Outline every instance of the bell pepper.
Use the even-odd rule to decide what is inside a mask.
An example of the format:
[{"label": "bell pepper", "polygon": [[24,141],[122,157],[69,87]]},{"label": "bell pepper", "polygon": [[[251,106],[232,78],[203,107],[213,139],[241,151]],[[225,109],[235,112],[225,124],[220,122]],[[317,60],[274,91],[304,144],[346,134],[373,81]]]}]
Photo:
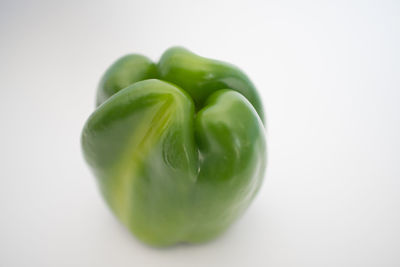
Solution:
[{"label": "bell pepper", "polygon": [[145,56],[133,54],[122,57],[109,67],[101,79],[97,92],[97,107],[88,119],[82,131],[81,142],[84,156],[97,180],[104,199],[118,219],[140,240],[154,246],[167,246],[179,243],[198,243],[210,240],[224,232],[249,206],[261,185],[266,165],[266,143],[263,122],[263,111],[261,101],[254,86],[242,71],[230,64],[201,57],[181,47],[174,47],[165,51],[158,63],[154,63]]}]

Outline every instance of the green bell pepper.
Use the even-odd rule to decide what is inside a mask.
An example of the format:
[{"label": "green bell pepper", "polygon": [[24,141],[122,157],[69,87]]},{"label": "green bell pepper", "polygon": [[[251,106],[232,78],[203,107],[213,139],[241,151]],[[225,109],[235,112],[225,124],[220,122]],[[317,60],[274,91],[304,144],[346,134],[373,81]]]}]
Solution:
[{"label": "green bell pepper", "polygon": [[116,61],[103,75],[97,93],[97,107],[88,119],[84,127],[81,140],[84,156],[92,171],[97,178],[100,190],[110,208],[124,225],[143,242],[156,246],[166,246],[178,243],[199,243],[215,238],[230,226],[248,207],[261,185],[266,165],[266,145],[264,129],[262,104],[255,88],[245,74],[230,64],[197,56],[183,48],[175,47],[167,50],[156,64],[144,56],[134,54],[125,56]]}]

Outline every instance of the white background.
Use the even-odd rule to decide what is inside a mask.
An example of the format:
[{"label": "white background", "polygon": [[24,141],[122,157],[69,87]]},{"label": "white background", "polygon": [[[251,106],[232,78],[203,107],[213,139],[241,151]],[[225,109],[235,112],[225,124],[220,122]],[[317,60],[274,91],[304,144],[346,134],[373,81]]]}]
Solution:
[{"label": "white background", "polygon": [[[400,266],[400,5],[399,1],[196,1],[23,1],[1,0],[0,9],[0,266],[175,266],[294,266],[333,266]],[[173,45],[182,45],[201,55],[231,62],[245,70],[261,92],[267,113],[268,165],[266,178],[260,193],[246,214],[224,235],[215,241],[202,245],[155,249],[142,244],[129,234],[114,218],[101,199],[94,178],[83,160],[80,148],[80,130],[94,108],[95,91],[100,75],[115,59],[127,53],[142,53],[157,61],[164,50]]]}]

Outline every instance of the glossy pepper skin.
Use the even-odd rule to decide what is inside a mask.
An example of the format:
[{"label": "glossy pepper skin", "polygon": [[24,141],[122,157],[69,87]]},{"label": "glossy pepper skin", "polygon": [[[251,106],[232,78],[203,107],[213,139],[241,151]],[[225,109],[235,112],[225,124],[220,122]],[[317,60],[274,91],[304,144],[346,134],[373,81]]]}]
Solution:
[{"label": "glossy pepper skin", "polygon": [[100,189],[106,201],[119,220],[135,235],[145,243],[156,246],[167,246],[179,243],[195,243],[204,242],[214,238],[226,230],[248,207],[261,185],[266,165],[266,144],[264,131],[262,105],[255,88],[245,74],[232,65],[198,56],[183,48],[174,47],[165,51],[157,65],[142,55],[127,55],[116,61],[106,72],[102,78],[97,93],[97,107],[88,119],[84,127],[81,140],[85,158],[97,178]]}]

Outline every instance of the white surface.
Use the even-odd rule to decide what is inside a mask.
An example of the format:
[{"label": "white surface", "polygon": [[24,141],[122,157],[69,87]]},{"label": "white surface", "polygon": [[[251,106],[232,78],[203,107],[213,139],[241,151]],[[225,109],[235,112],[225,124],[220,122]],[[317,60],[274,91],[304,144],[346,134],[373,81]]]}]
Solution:
[{"label": "white surface", "polygon": [[[0,126],[0,156],[1,168],[0,191],[0,266],[269,266],[319,266],[400,266],[400,107],[400,5],[398,1],[160,1],[63,1],[4,1],[0,1]],[[99,77],[110,63],[123,54],[134,52],[142,53],[156,60],[170,45],[183,45],[201,55],[231,62],[241,67],[259,88],[265,104],[268,126],[269,162],[266,179],[262,189],[250,209],[224,236],[208,244],[197,246],[181,246],[163,250],[150,248],[140,243],[118,224],[102,201],[94,180],[82,158],[79,141],[81,128],[94,107],[95,90]]]}]

